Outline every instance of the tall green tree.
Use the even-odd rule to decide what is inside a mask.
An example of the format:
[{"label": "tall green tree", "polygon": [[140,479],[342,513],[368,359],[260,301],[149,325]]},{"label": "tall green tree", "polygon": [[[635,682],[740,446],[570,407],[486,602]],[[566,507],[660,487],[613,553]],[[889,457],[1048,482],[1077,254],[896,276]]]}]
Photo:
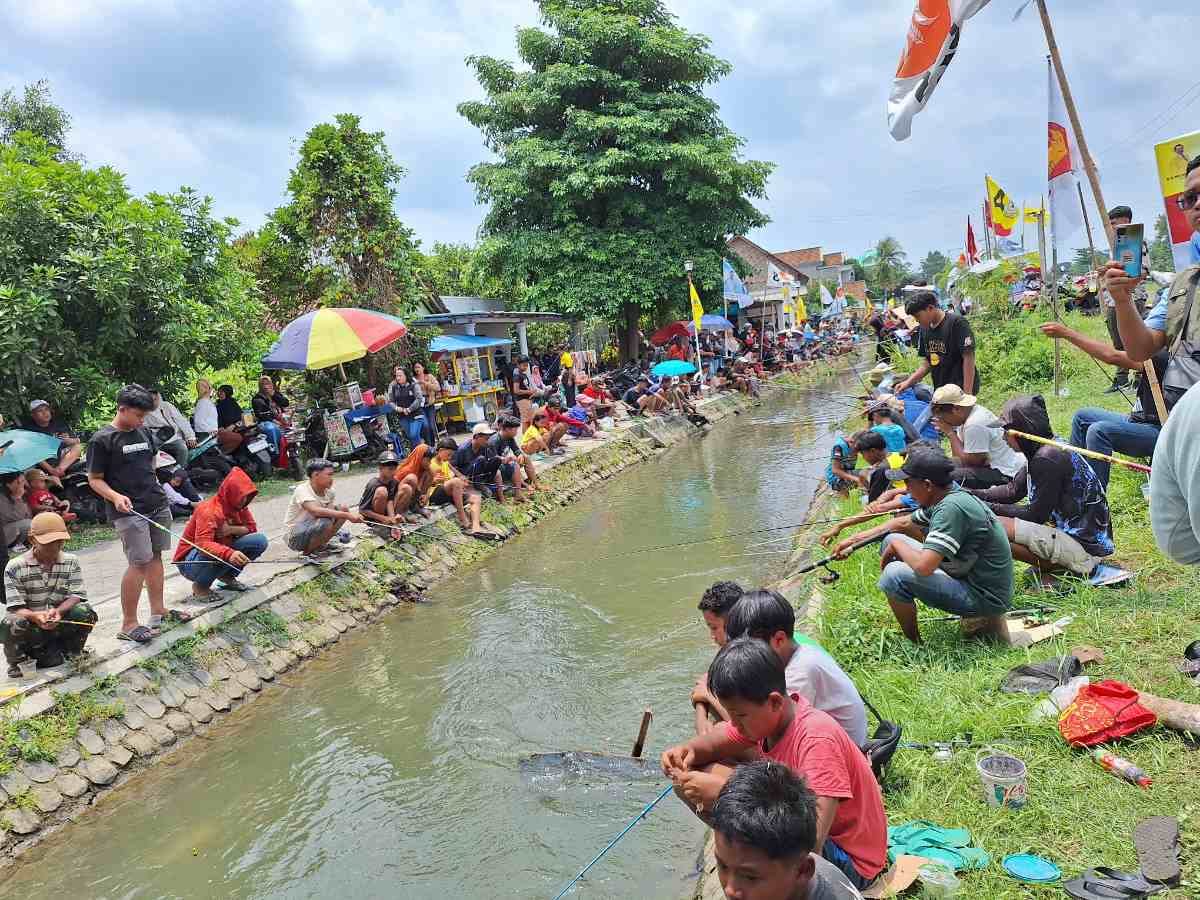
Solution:
[{"label": "tall green tree", "polygon": [[381,132],[365,132],[357,115],[339,114],[333,123],[316,124],[306,135],[287,185],[291,201],[275,210],[259,233],[242,239],[242,252],[257,272],[274,317],[281,323],[321,306],[354,306],[405,315],[413,310],[421,292],[416,275],[417,245],[412,231],[403,224],[394,211],[396,188],[405,171],[393,159]]},{"label": "tall green tree", "polygon": [[910,276],[906,253],[895,238],[888,236],[878,241],[872,250],[870,256],[871,262],[866,267],[868,286],[873,292],[885,298],[902,285]]},{"label": "tall green tree", "polygon": [[83,415],[90,425],[111,415],[113,394],[122,382],[161,383],[167,391],[180,389],[198,364],[221,368],[259,350],[263,311],[250,274],[239,267],[228,241],[235,221],[214,219],[209,200],[186,188],[175,194],[133,197],[118,172],[110,168],[88,169],[76,162],[57,159],[57,149],[42,139],[22,131],[7,145],[0,145],[0,372],[0,410],[10,417],[24,412],[31,397],[49,399],[69,420]]},{"label": "tall green tree", "polygon": [[1155,229],[1154,238],[1149,245],[1149,262],[1151,270],[1165,272],[1175,272],[1175,265],[1169,237],[1167,217],[1160,213],[1155,222]]},{"label": "tall green tree", "polygon": [[480,268],[477,248],[464,243],[447,243],[435,242],[430,253],[419,252],[419,268],[421,280],[441,296],[474,296],[504,301],[509,304],[519,306],[525,291],[525,285],[507,282],[500,278],[491,276]]},{"label": "tall green tree", "polygon": [[1070,274],[1077,276],[1084,275],[1097,269],[1107,261],[1107,257],[1098,251],[1094,253],[1087,248],[1077,248],[1071,260],[1069,267]]},{"label": "tall green tree", "polygon": [[920,268],[920,277],[930,284],[934,283],[935,279],[946,269],[950,262],[947,256],[938,250],[931,250],[922,260]]},{"label": "tall green tree", "polygon": [[683,261],[695,261],[693,277],[708,307],[718,306],[726,237],[743,234],[768,220],[751,202],[763,196],[771,164],[741,159],[742,140],[722,123],[717,105],[703,91],[731,71],[730,65],[709,52],[709,38],[680,29],[660,0],[538,0],[544,28],[523,28],[517,33],[517,49],[524,66],[489,57],[469,58],[488,99],[460,104],[459,112],[480,130],[497,161],[476,164],[467,175],[487,207],[479,263],[489,274],[528,286],[525,304],[580,316],[599,315],[620,325],[624,355],[636,355],[636,330],[640,317],[682,313],[688,306]]},{"label": "tall green tree", "polygon": [[0,144],[12,144],[17,132],[28,132],[42,139],[57,150],[56,157],[65,160],[76,158],[67,152],[66,136],[70,128],[71,117],[65,110],[52,101],[49,83],[43,79],[25,86],[20,96],[10,87],[0,97]]}]

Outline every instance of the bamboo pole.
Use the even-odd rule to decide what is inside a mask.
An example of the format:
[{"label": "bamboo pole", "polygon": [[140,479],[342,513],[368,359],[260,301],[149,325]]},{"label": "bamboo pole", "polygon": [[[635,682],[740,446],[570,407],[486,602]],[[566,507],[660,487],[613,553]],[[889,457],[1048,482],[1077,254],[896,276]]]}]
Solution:
[{"label": "bamboo pole", "polygon": [[[1110,254],[1115,252],[1115,231],[1107,216],[1107,207],[1105,203],[1098,173],[1086,141],[1079,116],[1066,75],[1045,0],[1037,0],[1037,5],[1045,34],[1053,68],[1056,75],[1083,163],[1109,244]],[[1167,419],[1167,410],[1156,377],[1151,359],[1142,364],[1151,385],[1151,390],[1161,421],[1165,426]]]},{"label": "bamboo pole", "polygon": [[1145,465],[1061,442],[1009,428],[1004,428],[1007,433],[1042,444],[1073,452],[1088,457],[1123,466],[1147,474],[1151,473],[1151,468]]}]

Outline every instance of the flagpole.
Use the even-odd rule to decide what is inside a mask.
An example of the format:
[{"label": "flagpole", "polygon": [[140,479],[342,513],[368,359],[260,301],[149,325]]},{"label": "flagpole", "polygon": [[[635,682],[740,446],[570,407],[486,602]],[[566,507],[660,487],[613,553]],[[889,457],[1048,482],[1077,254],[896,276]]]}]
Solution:
[{"label": "flagpole", "polygon": [[1077,189],[1087,236],[1090,256],[1089,257],[1089,271],[1096,271],[1096,254],[1090,220],[1082,190],[1082,185],[1076,180]]}]

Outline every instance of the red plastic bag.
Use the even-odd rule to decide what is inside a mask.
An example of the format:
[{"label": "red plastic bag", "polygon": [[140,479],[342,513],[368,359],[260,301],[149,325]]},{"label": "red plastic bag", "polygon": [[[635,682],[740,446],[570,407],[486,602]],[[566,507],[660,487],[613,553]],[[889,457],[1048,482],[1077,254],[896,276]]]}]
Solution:
[{"label": "red plastic bag", "polygon": [[1071,705],[1064,710],[1059,719],[1059,730],[1066,741],[1073,746],[1092,746],[1127,736],[1155,724],[1157,720],[1154,714],[1139,703],[1139,694],[1123,682],[1106,680],[1082,687]]}]

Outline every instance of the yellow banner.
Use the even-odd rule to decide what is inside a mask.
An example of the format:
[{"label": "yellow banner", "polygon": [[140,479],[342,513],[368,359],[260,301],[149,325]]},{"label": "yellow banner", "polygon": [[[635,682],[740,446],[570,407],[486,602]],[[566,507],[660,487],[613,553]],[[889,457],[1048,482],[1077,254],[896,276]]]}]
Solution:
[{"label": "yellow banner", "polygon": [[1012,235],[1019,218],[1020,214],[1015,204],[1006,192],[989,176],[985,176],[989,217],[995,234],[1000,237],[1008,237]]},{"label": "yellow banner", "polygon": [[689,279],[689,284],[691,305],[692,317],[698,334],[701,329],[702,323],[702,319],[704,312],[698,293],[693,283]]}]

